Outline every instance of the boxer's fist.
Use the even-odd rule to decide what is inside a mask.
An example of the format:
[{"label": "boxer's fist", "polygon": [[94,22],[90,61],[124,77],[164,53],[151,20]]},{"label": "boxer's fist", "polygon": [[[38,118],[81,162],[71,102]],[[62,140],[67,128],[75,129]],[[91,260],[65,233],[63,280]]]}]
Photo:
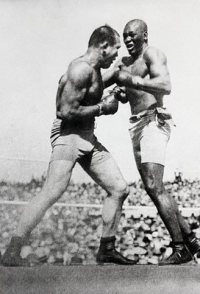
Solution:
[{"label": "boxer's fist", "polygon": [[116,99],[114,94],[111,94],[103,98],[99,104],[98,104],[101,110],[101,114],[107,115],[116,113],[118,109],[118,105],[119,103],[117,99]]}]

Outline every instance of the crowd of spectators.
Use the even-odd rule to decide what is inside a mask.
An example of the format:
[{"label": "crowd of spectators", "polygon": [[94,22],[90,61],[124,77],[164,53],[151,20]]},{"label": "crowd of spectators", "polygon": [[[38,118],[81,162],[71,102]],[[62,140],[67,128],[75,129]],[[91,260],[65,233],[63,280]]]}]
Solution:
[{"label": "crowd of spectators", "polygon": [[[106,194],[99,186],[94,183],[85,183],[79,184],[71,183],[59,202],[71,204],[82,204],[82,207],[75,207],[53,206],[46,214],[42,221],[32,233],[29,243],[22,249],[22,256],[27,256],[31,258],[39,257],[41,260],[54,264],[62,264],[66,265],[79,263],[86,264],[91,264],[95,263],[95,256],[97,252],[102,229],[101,218],[101,208],[95,206],[97,204],[102,204]],[[116,241],[117,249],[129,258],[133,258],[138,255],[140,264],[157,264],[161,254],[169,254],[171,249],[168,246],[170,242],[170,238],[160,218],[157,213],[147,209],[147,213],[143,214],[140,207],[153,206],[153,204],[144,190],[141,180],[130,184],[131,193],[125,202],[125,206],[138,206],[139,213],[135,213],[135,210],[123,210]],[[44,182],[44,176],[40,179],[33,179],[28,183],[14,183],[0,182],[0,198],[1,202],[9,200],[11,203],[1,203],[0,208],[0,251],[3,253],[6,247],[15,231],[16,226],[23,208],[18,201],[28,201],[38,193],[40,192]],[[199,208],[200,213],[200,180],[186,180],[179,176],[173,181],[165,183],[165,187],[168,191],[172,195],[181,207],[190,208]],[[186,217],[192,228],[196,233],[198,238],[200,236],[199,222],[200,218],[197,214],[192,213]],[[92,207],[87,207],[87,204],[96,204]]]}]

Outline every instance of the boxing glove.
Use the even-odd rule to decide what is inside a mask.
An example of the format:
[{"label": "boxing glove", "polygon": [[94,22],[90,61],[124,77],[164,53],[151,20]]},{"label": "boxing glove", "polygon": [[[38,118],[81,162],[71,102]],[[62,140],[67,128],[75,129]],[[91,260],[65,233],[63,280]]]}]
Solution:
[{"label": "boxing glove", "polygon": [[122,103],[123,103],[123,104],[128,102],[128,100],[126,94],[125,87],[122,87],[116,86],[108,93],[113,94],[114,94],[115,98]]},{"label": "boxing glove", "polygon": [[111,94],[103,98],[102,99],[100,103],[98,105],[100,109],[100,115],[107,115],[116,113],[118,109],[118,105],[119,103],[117,99],[115,98],[115,94]]}]

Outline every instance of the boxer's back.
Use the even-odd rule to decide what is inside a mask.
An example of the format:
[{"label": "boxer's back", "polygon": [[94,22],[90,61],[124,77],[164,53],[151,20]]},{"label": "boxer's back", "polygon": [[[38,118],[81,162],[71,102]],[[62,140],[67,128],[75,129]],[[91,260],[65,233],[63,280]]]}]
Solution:
[{"label": "boxer's back", "polygon": [[[80,106],[87,106],[96,105],[101,99],[103,92],[103,84],[101,75],[100,70],[97,70],[90,64],[85,56],[82,56],[72,61],[68,68],[67,72],[61,77],[58,88],[56,100],[56,105],[57,117],[59,117],[60,105],[61,107],[63,92],[65,88],[68,88],[68,98],[69,100],[73,99],[70,94],[75,95],[70,92],[70,84],[74,82],[71,77],[71,72],[76,68],[80,67],[80,70],[85,68],[89,72],[89,77],[86,85],[86,89],[84,97],[80,102]],[[62,124],[67,127],[71,127],[76,126],[76,128],[84,129],[88,129],[94,127],[94,117],[74,122],[66,122]],[[82,85],[76,84],[77,88]],[[84,76],[84,70],[83,73]]]}]

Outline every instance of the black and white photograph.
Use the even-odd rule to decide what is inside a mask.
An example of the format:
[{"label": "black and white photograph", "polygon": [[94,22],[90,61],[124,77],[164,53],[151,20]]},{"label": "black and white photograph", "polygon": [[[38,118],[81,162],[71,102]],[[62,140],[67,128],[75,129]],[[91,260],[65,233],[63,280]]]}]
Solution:
[{"label": "black and white photograph", "polygon": [[0,142],[0,294],[196,294],[200,293],[200,97],[198,88],[200,81],[200,36],[198,30],[200,26],[200,0],[194,0],[27,0],[0,0],[0,90],[1,104],[0,127],[1,131]]}]

